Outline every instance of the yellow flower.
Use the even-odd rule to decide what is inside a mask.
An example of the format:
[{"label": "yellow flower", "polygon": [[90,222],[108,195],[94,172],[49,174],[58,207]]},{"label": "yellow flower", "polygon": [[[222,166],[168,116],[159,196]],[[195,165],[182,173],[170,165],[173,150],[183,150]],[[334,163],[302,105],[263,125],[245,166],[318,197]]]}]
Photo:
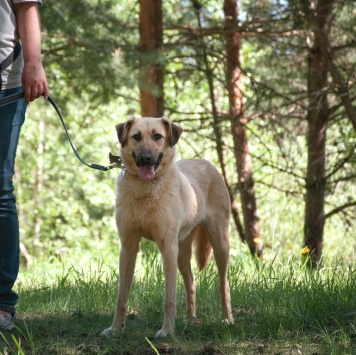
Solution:
[{"label": "yellow flower", "polygon": [[262,242],[262,238],[258,237],[256,237],[252,240],[255,241],[253,242],[257,244]]},{"label": "yellow flower", "polygon": [[305,247],[301,250],[301,254],[306,254],[310,252],[310,248],[309,247]]}]

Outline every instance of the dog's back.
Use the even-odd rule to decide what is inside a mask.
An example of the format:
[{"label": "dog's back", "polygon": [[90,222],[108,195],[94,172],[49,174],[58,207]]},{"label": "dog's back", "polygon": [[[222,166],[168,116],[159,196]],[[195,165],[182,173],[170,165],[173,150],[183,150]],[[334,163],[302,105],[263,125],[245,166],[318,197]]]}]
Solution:
[{"label": "dog's back", "polygon": [[215,167],[215,166],[206,160],[202,159],[188,159],[186,160],[181,160],[177,162],[180,171],[188,180],[197,195],[203,197],[204,201],[204,208],[208,208],[206,212],[207,218],[217,214],[223,219],[229,218],[231,208],[229,196],[226,186],[221,175]]}]

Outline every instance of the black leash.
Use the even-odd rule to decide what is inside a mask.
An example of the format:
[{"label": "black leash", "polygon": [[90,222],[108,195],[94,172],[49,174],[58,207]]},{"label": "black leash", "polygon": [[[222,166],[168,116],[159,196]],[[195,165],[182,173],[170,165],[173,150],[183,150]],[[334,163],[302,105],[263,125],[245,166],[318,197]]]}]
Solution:
[{"label": "black leash", "polygon": [[[110,162],[113,164],[106,166],[95,164],[87,164],[79,155],[76,149],[73,144],[68,131],[66,125],[59,109],[57,105],[53,99],[48,95],[48,100],[51,104],[59,117],[64,129],[71,147],[75,155],[81,163],[93,169],[104,171],[110,170],[114,168],[123,168],[120,156],[113,156],[110,152]],[[24,97],[24,91],[19,93],[13,94],[0,99],[0,107],[9,104],[18,100]]]}]

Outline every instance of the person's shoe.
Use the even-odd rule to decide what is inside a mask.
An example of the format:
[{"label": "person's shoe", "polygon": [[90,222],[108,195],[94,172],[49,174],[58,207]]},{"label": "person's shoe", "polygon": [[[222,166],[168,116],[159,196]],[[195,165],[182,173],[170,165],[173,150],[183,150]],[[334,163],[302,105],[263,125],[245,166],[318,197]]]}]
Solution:
[{"label": "person's shoe", "polygon": [[15,319],[15,318],[13,315],[12,317],[5,315],[6,314],[0,312],[0,331],[3,330],[10,331],[14,329],[15,327],[15,323],[14,325]]}]

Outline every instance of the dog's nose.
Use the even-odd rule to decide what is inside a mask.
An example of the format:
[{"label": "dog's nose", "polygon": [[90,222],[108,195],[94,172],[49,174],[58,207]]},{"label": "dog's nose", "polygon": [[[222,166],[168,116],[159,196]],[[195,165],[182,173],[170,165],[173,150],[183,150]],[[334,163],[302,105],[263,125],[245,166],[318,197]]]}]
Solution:
[{"label": "dog's nose", "polygon": [[139,156],[137,162],[139,166],[144,165],[153,165],[153,159],[152,155],[148,154],[142,154],[140,155]]}]

